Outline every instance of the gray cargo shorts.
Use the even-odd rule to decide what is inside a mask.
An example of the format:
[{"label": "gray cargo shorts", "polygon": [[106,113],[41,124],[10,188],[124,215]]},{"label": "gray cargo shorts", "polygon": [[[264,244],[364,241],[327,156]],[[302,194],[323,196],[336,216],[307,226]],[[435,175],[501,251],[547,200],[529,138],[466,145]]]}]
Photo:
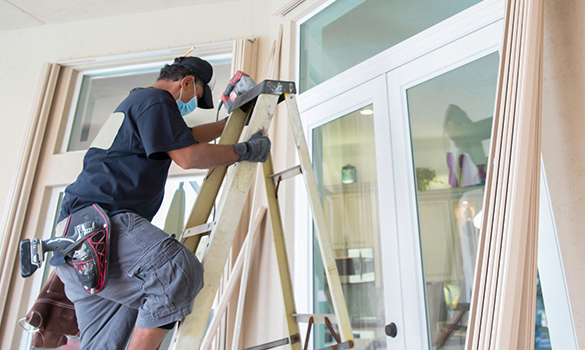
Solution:
[{"label": "gray cargo shorts", "polygon": [[81,349],[124,349],[134,327],[145,328],[155,328],[180,320],[192,312],[194,298],[203,286],[203,267],[194,254],[178,241],[150,223],[149,221],[134,213],[121,213],[110,218],[112,228],[110,245],[109,278],[105,288],[93,295],[85,291],[78,279],[70,262],[56,267],[56,271],[65,285],[66,296],[75,304],[76,315],[81,335]]}]

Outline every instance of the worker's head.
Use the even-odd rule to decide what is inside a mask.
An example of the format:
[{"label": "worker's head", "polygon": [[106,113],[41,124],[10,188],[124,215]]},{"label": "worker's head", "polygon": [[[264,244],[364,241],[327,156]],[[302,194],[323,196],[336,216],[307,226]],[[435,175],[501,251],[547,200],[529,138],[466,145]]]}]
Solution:
[{"label": "worker's head", "polygon": [[197,57],[177,57],[171,65],[165,65],[161,70],[158,80],[180,81],[181,85],[181,95],[180,100],[186,103],[190,101],[193,97],[197,97],[197,107],[205,109],[209,109],[213,108],[213,103],[212,90],[215,84],[215,78],[212,66],[208,62]]}]

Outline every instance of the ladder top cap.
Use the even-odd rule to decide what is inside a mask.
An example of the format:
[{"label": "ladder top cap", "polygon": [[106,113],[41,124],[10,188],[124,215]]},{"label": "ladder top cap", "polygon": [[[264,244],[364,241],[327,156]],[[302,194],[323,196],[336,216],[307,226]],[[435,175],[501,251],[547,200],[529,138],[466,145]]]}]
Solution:
[{"label": "ladder top cap", "polygon": [[233,109],[242,108],[240,109],[246,110],[257,97],[262,94],[279,95],[279,103],[284,100],[284,94],[296,94],[296,87],[295,83],[291,81],[269,80],[264,80],[251,89],[235,99]]}]

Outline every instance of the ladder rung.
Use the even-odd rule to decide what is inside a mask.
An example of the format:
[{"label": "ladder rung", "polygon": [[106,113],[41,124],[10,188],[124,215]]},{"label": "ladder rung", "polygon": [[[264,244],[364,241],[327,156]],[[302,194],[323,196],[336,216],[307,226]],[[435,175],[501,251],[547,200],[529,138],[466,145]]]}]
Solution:
[{"label": "ladder rung", "polygon": [[292,314],[291,316],[296,318],[297,322],[305,322],[305,323],[309,322],[310,317],[313,317],[314,321],[314,323],[325,323],[325,317],[327,317],[332,324],[337,324],[337,320],[335,314]]},{"label": "ladder rung", "polygon": [[273,174],[268,177],[272,178],[273,181],[276,185],[279,181],[284,180],[293,177],[302,173],[301,167],[300,165],[296,165],[296,166],[290,168],[274,174]]},{"label": "ladder rung", "polygon": [[300,336],[297,334],[290,337],[290,340],[289,337],[259,345],[252,347],[244,349],[245,350],[264,350],[269,349],[288,344],[292,344],[300,342]]},{"label": "ladder rung", "polygon": [[216,226],[217,222],[215,221],[213,222],[207,223],[189,228],[184,231],[182,238],[185,238],[198,235],[202,235],[209,234],[213,229]]}]

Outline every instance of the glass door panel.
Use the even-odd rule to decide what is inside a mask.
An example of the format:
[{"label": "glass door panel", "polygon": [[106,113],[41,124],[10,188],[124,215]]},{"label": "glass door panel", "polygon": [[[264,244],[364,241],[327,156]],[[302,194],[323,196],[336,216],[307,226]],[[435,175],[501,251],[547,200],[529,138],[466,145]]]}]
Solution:
[{"label": "glass door panel", "polygon": [[428,329],[433,349],[464,349],[478,243],[485,183],[487,158],[492,124],[492,117],[498,73],[499,55],[495,52],[406,90],[412,142],[413,158],[418,204],[418,216],[426,295]]},{"label": "glass door panel", "polygon": [[[391,177],[389,167],[389,128],[386,86],[384,76],[380,76],[366,83],[359,85],[335,97],[303,111],[302,116],[306,136],[311,150],[316,179],[323,206],[331,247],[334,252],[351,323],[356,349],[389,349],[392,342],[384,335],[389,313],[393,315],[395,321],[400,322],[400,292],[395,298],[389,299],[388,268],[390,260],[397,259],[395,244],[388,244],[389,221],[384,217],[394,209],[384,201],[391,197],[379,195],[388,192]],[[318,244],[307,207],[307,214],[302,210],[295,210],[296,221],[295,230],[295,290],[309,290],[307,296],[296,299],[298,311],[321,314],[334,313]],[[315,325],[313,329],[312,349],[322,348],[336,343],[324,325]],[[306,192],[303,183],[297,183],[296,197],[298,201],[297,208],[303,208],[306,201]],[[306,333],[306,326],[301,324],[301,335]],[[298,105],[303,109],[302,95]]]},{"label": "glass door panel", "polygon": [[[386,348],[385,333],[384,301],[378,205],[378,196],[374,118],[374,110],[371,104],[335,119],[312,130],[313,162],[331,242],[335,255],[355,339],[356,349],[377,349]],[[319,249],[315,241],[313,252],[313,269],[314,283],[313,296],[315,312],[321,314],[333,313],[332,307]],[[322,348],[336,343],[323,324],[315,328],[314,339],[314,348]]]},{"label": "glass door panel", "polygon": [[402,328],[405,348],[460,349],[464,347],[475,260],[478,245],[480,212],[483,201],[485,177],[499,62],[498,51],[501,35],[501,22],[494,22],[385,74],[388,88],[394,186],[392,194],[396,202],[395,224],[399,237],[396,242],[399,256],[398,273],[404,311]]}]

